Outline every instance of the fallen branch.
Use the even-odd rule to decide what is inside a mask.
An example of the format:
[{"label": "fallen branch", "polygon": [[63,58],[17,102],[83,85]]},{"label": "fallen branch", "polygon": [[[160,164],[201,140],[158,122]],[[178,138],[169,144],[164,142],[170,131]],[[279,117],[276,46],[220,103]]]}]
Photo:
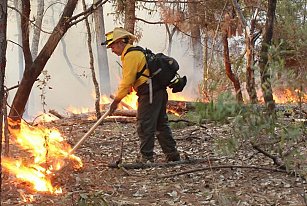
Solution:
[{"label": "fallen branch", "polygon": [[120,164],[112,163],[109,164],[108,167],[113,168],[118,168],[122,167],[126,169],[143,169],[155,167],[168,167],[175,166],[183,164],[195,164],[202,163],[210,161],[215,161],[220,159],[217,158],[208,158],[204,159],[192,159],[177,161],[173,162],[161,163],[149,163],[151,162],[145,163],[124,163]]},{"label": "fallen branch", "polygon": [[136,117],[124,117],[116,116],[112,116],[107,118],[102,122],[113,122],[128,123],[132,123],[136,122]]},{"label": "fallen branch", "polygon": [[137,112],[135,111],[137,110],[117,110],[111,115],[114,116],[123,116],[132,117],[136,117]]},{"label": "fallen branch", "polygon": [[200,171],[210,170],[217,169],[235,169],[233,168],[249,169],[262,170],[276,172],[287,173],[287,171],[281,169],[277,169],[264,167],[251,166],[233,165],[221,165],[219,166],[212,166],[199,168],[187,170],[176,173],[165,175],[159,175],[158,178],[167,178],[181,175],[185,174],[192,173]]},{"label": "fallen branch", "polygon": [[296,171],[292,168],[287,168],[285,164],[283,163],[282,159],[267,152],[263,150],[258,146],[260,145],[256,145],[253,143],[251,143],[254,149],[255,149],[266,156],[272,159],[275,165],[279,168],[283,170],[288,174],[296,177],[300,177],[302,180],[306,181],[306,180],[305,176],[300,173]]},{"label": "fallen branch", "polygon": [[63,119],[65,117],[57,112],[58,111],[53,110],[49,110],[49,113],[59,118],[59,119]]},{"label": "fallen branch", "polygon": [[279,167],[281,169],[286,170],[286,166],[285,165],[280,158],[269,153],[260,148],[259,145],[257,145],[253,143],[251,143],[253,148],[257,150],[259,152],[272,159],[275,165]]}]

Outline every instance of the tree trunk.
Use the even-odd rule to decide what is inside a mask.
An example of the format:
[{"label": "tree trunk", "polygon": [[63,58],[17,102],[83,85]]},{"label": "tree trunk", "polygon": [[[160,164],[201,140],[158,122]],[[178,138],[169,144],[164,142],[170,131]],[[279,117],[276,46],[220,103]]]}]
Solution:
[{"label": "tree trunk", "polygon": [[[24,64],[22,48],[20,47],[17,48],[18,52],[18,62],[19,80],[23,79],[22,78],[22,75],[24,71]],[[17,42],[20,46],[22,43],[22,37],[21,24],[21,20],[20,13],[17,13],[16,11],[16,23],[18,36],[18,40]],[[21,9],[21,1],[19,0],[14,0],[14,6],[19,12]]]},{"label": "tree trunk", "polygon": [[[4,109],[3,104],[6,100],[4,100],[5,96],[4,85],[5,77],[6,59],[7,39],[6,32],[7,34],[7,1],[0,1],[0,26],[1,24],[0,31],[0,103],[1,107],[0,112],[0,132],[1,136],[0,149],[0,194],[1,196],[2,186],[2,169],[1,165],[2,161],[1,157],[2,155],[2,148],[3,120],[3,113]],[[0,202],[2,202],[1,199],[0,197]]]},{"label": "tree trunk", "polygon": [[268,114],[274,114],[275,104],[273,97],[273,95],[270,78],[270,74],[268,62],[268,51],[273,35],[273,31],[275,15],[276,5],[277,0],[269,0],[268,3],[268,9],[266,22],[265,27],[265,31],[261,47],[259,64],[261,77],[261,85],[265,103],[266,103]]},{"label": "tree trunk", "polygon": [[174,25],[172,29],[171,30],[168,24],[165,24],[166,29],[168,37],[168,48],[167,52],[170,57],[171,55],[172,49],[173,37],[176,31],[176,27]]},{"label": "tree trunk", "polygon": [[32,45],[31,50],[32,58],[34,59],[36,58],[38,53],[38,49],[40,38],[42,23],[44,11],[44,0],[38,0],[37,3],[37,14],[35,18],[35,24],[36,26],[32,29],[34,30],[33,32]]},{"label": "tree trunk", "polygon": [[191,36],[193,55],[193,69],[201,69],[203,64],[202,61],[202,55],[203,57],[202,51],[201,38],[200,25],[198,21],[197,8],[197,4],[195,4],[192,0],[188,0],[189,22],[191,29]]},{"label": "tree trunk", "polygon": [[[34,21],[35,26],[33,28],[33,35],[31,49],[31,54],[33,59],[35,59],[37,57],[39,44],[40,40],[41,30],[44,12],[44,0],[37,0],[37,13],[35,17],[35,23]],[[29,106],[30,104],[32,108],[35,108],[36,104],[35,97],[33,93],[31,93],[29,97],[29,99],[25,107],[25,109],[24,116],[29,117],[30,113],[30,106]],[[24,69],[23,67],[22,70]]]},{"label": "tree trunk", "polygon": [[22,26],[23,48],[25,60],[25,71],[19,87],[17,91],[13,100],[12,107],[9,114],[9,117],[16,121],[20,120],[24,112],[25,106],[27,102],[33,85],[37,78],[41,73],[45,66],[51,55],[54,51],[59,42],[70,26],[68,19],[72,16],[74,10],[75,10],[78,0],[68,0],[61,17],[58,23],[49,37],[46,43],[37,57],[33,63],[32,56],[30,51],[29,42],[29,26],[30,4],[30,0],[23,0],[22,3],[23,10],[22,11]]},{"label": "tree trunk", "polygon": [[204,47],[203,58],[203,87],[202,91],[200,91],[202,95],[203,102],[209,102],[210,98],[210,96],[208,92],[208,83],[207,79],[209,75],[209,64],[208,66],[209,60],[208,44],[209,42],[209,32],[207,26],[204,31],[204,44],[203,49]]},{"label": "tree trunk", "polygon": [[[106,47],[101,46],[101,42],[105,42],[105,30],[104,19],[103,8],[101,5],[94,13],[95,29],[96,35],[97,55],[98,62],[99,76],[99,80],[100,90],[101,94],[104,94],[108,96],[111,94],[111,88],[110,77],[108,61],[107,55],[107,51]],[[94,3],[98,1],[94,0]]]},{"label": "tree trunk", "polygon": [[135,29],[135,5],[136,1],[134,0],[126,0],[125,9],[125,24],[124,28],[128,31],[133,34]]},{"label": "tree trunk", "polygon": [[232,3],[241,24],[245,31],[245,35],[246,53],[246,84],[248,95],[249,93],[250,100],[252,104],[256,104],[258,102],[256,90],[255,85],[255,78],[253,66],[254,64],[254,43],[252,37],[255,25],[255,20],[252,20],[251,25],[251,29],[248,28],[247,22],[237,1],[238,0],[232,0]]},{"label": "tree trunk", "polygon": [[[90,68],[92,76],[92,78],[95,90],[95,106],[96,116],[98,120],[101,116],[100,109],[100,94],[98,82],[96,78],[96,76],[94,66],[94,58],[92,48],[92,38],[90,26],[88,19],[87,17],[85,20],[85,21],[88,37],[88,48],[90,60]],[[86,8],[86,5],[85,0],[82,0],[83,9],[85,12]]]},{"label": "tree trunk", "polygon": [[253,19],[251,23],[251,28],[250,32],[245,31],[245,35],[246,53],[246,81],[247,91],[249,95],[251,103],[253,104],[257,104],[258,102],[257,94],[256,90],[255,79],[254,62],[254,42],[252,36],[254,29],[255,22]]},{"label": "tree trunk", "polygon": [[228,31],[227,29],[223,29],[223,44],[224,48],[223,52],[224,56],[224,62],[226,73],[229,79],[233,82],[236,94],[236,98],[238,103],[243,103],[243,98],[241,89],[239,80],[236,75],[232,72],[230,60],[229,54],[228,39]]}]

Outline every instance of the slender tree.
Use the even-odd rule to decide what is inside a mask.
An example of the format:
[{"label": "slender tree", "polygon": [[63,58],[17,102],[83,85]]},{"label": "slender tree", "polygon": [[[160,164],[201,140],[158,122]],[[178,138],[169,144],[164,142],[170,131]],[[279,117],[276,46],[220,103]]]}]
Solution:
[{"label": "slender tree", "polygon": [[[88,50],[90,59],[90,63],[89,66],[91,71],[92,77],[93,82],[95,91],[95,106],[96,116],[98,120],[101,116],[100,109],[100,94],[98,80],[97,82],[96,75],[94,65],[94,58],[92,46],[92,37],[90,25],[90,24],[87,17],[85,20],[85,22],[88,38],[88,42],[87,40],[88,46]],[[85,0],[82,0],[83,10],[86,11],[86,5]]]},{"label": "slender tree", "polygon": [[[236,98],[238,103],[243,103],[243,98],[240,83],[239,79],[233,72],[231,66],[231,62],[229,54],[228,37],[229,32],[228,29],[229,28],[226,24],[223,28],[223,37],[222,35],[224,49],[223,50],[224,58],[224,62],[226,73],[226,74],[228,77],[232,82],[234,86],[236,94]],[[228,16],[227,13],[226,16]]]},{"label": "slender tree", "polygon": [[43,18],[44,10],[44,0],[37,0],[37,14],[35,20],[35,26],[34,28],[32,41],[31,52],[33,58],[36,58],[38,53],[38,48],[40,40],[41,30]]},{"label": "slender tree", "polygon": [[[2,138],[3,134],[3,117],[4,117],[3,113],[4,109],[3,106],[3,102],[5,102],[4,97],[5,99],[4,80],[5,76],[6,60],[7,39],[7,0],[1,0],[0,3],[0,26],[1,24],[0,31],[0,103],[1,107],[0,112],[0,133]],[[2,185],[2,168],[1,164],[2,144],[2,139],[1,137],[0,146],[0,197],[1,197]],[[0,205],[1,203],[1,198],[0,199]]]},{"label": "slender tree", "polygon": [[270,72],[268,62],[268,51],[272,41],[274,24],[276,5],[277,0],[268,0],[268,6],[267,17],[265,27],[265,32],[263,38],[260,56],[259,67],[260,67],[261,79],[261,86],[264,98],[264,100],[267,106],[268,111],[269,115],[274,113],[275,106],[275,102],[274,102],[272,89]]},{"label": "slender tree", "polygon": [[[238,18],[241,25],[244,29],[244,33],[246,52],[246,83],[247,91],[249,95],[251,103],[256,104],[258,101],[257,97],[255,81],[254,60],[254,44],[255,42],[253,37],[253,33],[255,29],[255,18],[251,20],[249,26],[246,19],[244,16],[239,4],[238,4],[237,0],[232,0],[232,2],[233,6]],[[256,9],[256,15],[258,10],[259,9]]]},{"label": "slender tree", "polygon": [[[22,47],[18,47],[17,49],[18,53],[18,61],[17,59],[18,64],[19,78],[21,80],[24,69],[24,63],[23,56]],[[22,38],[21,33],[22,35],[21,28],[21,20],[20,13],[16,12],[16,19],[17,33],[19,34],[17,40],[17,44],[20,45],[22,44]],[[17,11],[21,11],[21,0],[14,0],[14,6]]]},{"label": "slender tree", "polygon": [[200,69],[202,69],[203,65],[202,59],[203,55],[203,49],[201,39],[201,29],[200,31],[201,26],[199,20],[198,22],[199,17],[198,12],[197,6],[198,8],[198,4],[193,3],[193,0],[188,0],[188,8],[189,20],[191,35],[192,49],[194,60],[193,66],[193,70]]},{"label": "slender tree", "polygon": [[[101,47],[101,42],[105,42],[105,32],[106,34],[104,20],[103,6],[100,6],[94,13],[95,30],[96,38],[97,58],[99,73],[99,83],[100,87],[99,87],[101,94],[111,95],[111,89],[110,76],[108,60],[107,55],[107,51],[106,47]],[[98,0],[94,0],[94,3],[98,2],[96,1]]]}]

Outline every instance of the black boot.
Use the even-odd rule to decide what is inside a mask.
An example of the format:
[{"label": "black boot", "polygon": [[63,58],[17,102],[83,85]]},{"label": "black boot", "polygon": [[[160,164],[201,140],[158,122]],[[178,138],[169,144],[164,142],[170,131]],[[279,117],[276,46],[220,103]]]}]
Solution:
[{"label": "black boot", "polygon": [[164,155],[166,156],[165,161],[167,162],[180,161],[180,154],[178,152],[174,152],[172,153],[168,153]]}]

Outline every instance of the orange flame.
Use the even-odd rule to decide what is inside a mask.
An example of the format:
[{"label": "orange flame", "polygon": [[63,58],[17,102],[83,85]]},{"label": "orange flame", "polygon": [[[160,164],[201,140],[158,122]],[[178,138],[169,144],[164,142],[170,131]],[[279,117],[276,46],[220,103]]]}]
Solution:
[{"label": "orange flame", "polygon": [[122,100],[123,102],[130,106],[134,109],[137,109],[137,104],[138,96],[137,96],[135,91],[132,92],[124,98]]},{"label": "orange flame", "polygon": [[111,102],[110,98],[105,95],[102,95],[100,98],[100,104],[107,104],[111,103]]},{"label": "orange flame", "polygon": [[[74,155],[70,155],[71,147],[63,138],[58,130],[54,129],[45,128],[42,126],[33,127],[27,124],[23,121],[21,121],[19,130],[13,129],[10,131],[13,136],[13,143],[27,153],[27,161],[13,159],[5,157],[2,160],[2,165],[5,170],[14,175],[21,181],[25,181],[31,184],[36,192],[37,191],[55,193],[61,193],[61,188],[53,187],[51,183],[51,178],[50,174],[55,171],[60,169],[64,164],[66,158],[73,159],[77,167],[79,168],[83,166],[80,158]],[[11,127],[16,123],[9,119],[9,123]]]},{"label": "orange flame", "polygon": [[78,108],[71,106],[70,105],[67,109],[68,111],[74,114],[82,114],[87,113],[91,110],[89,108],[85,107]]},{"label": "orange flame", "polygon": [[172,109],[167,109],[167,112],[174,114],[174,115],[179,117],[180,115],[176,110]]},{"label": "orange flame", "polygon": [[[138,96],[137,96],[135,91],[133,91],[133,92],[126,96],[122,101],[130,106],[134,109],[137,109],[137,104]],[[183,94],[168,92],[169,99],[171,100],[184,101],[188,101],[189,99],[182,95]]]},{"label": "orange flame", "polygon": [[289,89],[281,89],[274,91],[273,96],[275,102],[278,103],[296,103],[300,101],[305,102],[307,102],[307,94],[305,94],[301,91],[297,89],[294,91],[293,91]]}]

